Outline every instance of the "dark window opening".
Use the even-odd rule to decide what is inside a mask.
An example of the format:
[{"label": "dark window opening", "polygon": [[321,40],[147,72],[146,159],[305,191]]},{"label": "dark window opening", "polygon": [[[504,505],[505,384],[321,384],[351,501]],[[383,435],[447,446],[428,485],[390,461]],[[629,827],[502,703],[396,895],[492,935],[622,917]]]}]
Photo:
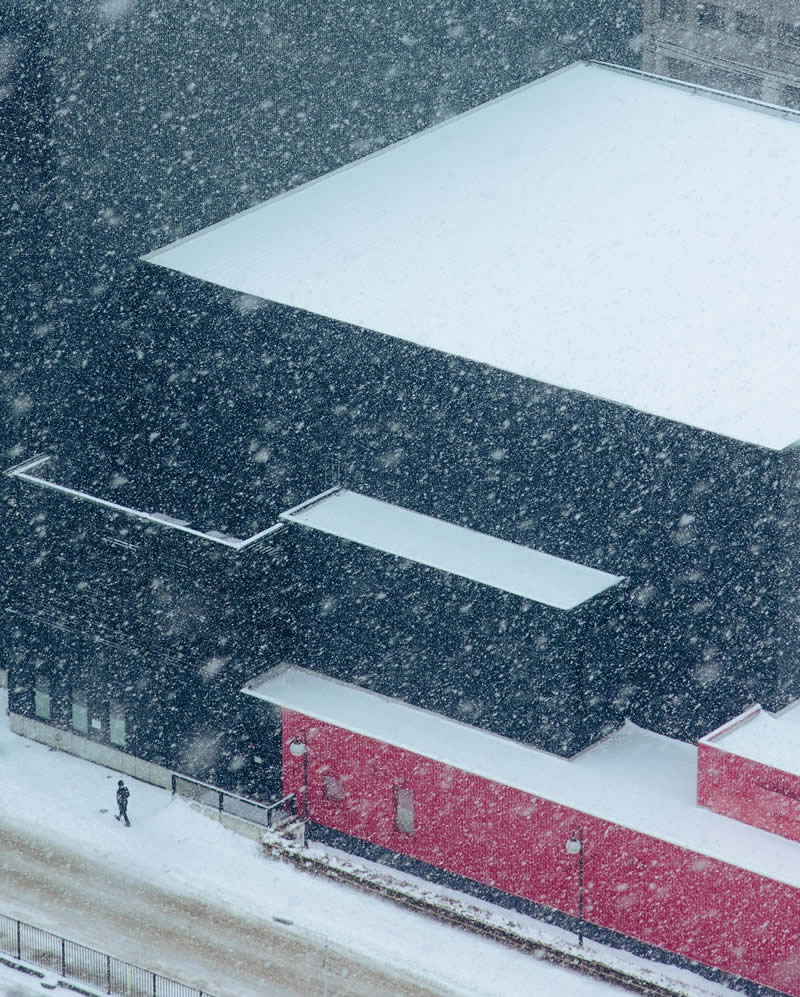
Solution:
[{"label": "dark window opening", "polygon": [[686,0],[660,0],[660,17],[662,20],[682,23],[686,21],[687,12],[686,7]]},{"label": "dark window opening", "polygon": [[85,689],[78,687],[73,687],[72,694],[72,728],[82,734],[88,734],[89,728],[89,722],[88,699]]},{"label": "dark window opening", "polygon": [[794,22],[787,22],[781,21],[778,25],[778,29],[777,33],[779,42],[785,45],[800,48],[800,23]]},{"label": "dark window opening", "polygon": [[752,37],[759,37],[765,35],[765,22],[764,17],[758,14],[754,14],[741,11],[737,11],[735,19],[735,28],[737,33]]},{"label": "dark window opening", "polygon": [[796,110],[800,110],[800,87],[794,87],[788,86],[783,88],[781,95],[781,102],[788,108]]},{"label": "dark window opening", "polygon": [[395,825],[397,830],[404,833],[410,834],[414,834],[414,796],[413,791],[405,787],[398,787],[395,789],[396,811],[396,818]]},{"label": "dark window opening", "polygon": [[111,702],[109,709],[109,738],[112,745],[123,748],[126,746],[126,716],[123,705]]},{"label": "dark window opening", "polygon": [[49,721],[51,718],[51,704],[50,681],[48,676],[37,674],[34,681],[34,704],[35,716],[40,719]]},{"label": "dark window opening", "polygon": [[696,4],[697,16],[697,23],[702,27],[712,29],[723,29],[725,23],[723,7],[715,4],[700,2]]},{"label": "dark window opening", "polygon": [[344,800],[345,796],[342,780],[337,777],[329,775],[324,775],[323,779],[324,797],[331,800],[340,801]]}]

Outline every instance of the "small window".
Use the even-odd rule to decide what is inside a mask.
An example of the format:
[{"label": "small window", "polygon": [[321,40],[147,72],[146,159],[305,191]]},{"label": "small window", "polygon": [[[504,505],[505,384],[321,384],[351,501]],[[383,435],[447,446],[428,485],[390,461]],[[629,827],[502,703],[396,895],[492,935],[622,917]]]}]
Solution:
[{"label": "small window", "polygon": [[124,709],[120,704],[112,703],[109,709],[109,737],[112,744],[124,748],[126,745],[126,717]]},{"label": "small window", "polygon": [[697,23],[702,27],[712,29],[724,29],[724,7],[715,4],[702,2],[698,2],[696,7],[697,13]]},{"label": "small window", "polygon": [[758,14],[749,13],[741,11],[736,11],[735,24],[736,32],[740,34],[752,37],[762,37],[765,33],[765,22],[764,17]]},{"label": "small window", "polygon": [[40,719],[47,720],[51,720],[51,711],[50,678],[44,675],[38,674],[35,676],[34,689],[34,698],[35,716]]},{"label": "small window", "polygon": [[787,107],[796,110],[800,110],[800,88],[796,87],[784,87],[781,96],[781,102]]},{"label": "small window", "polygon": [[338,801],[344,800],[345,796],[342,780],[337,777],[330,775],[323,776],[324,796],[327,799]]},{"label": "small window", "polygon": [[84,734],[88,734],[89,724],[87,695],[85,690],[79,687],[72,690],[72,726],[74,730]]},{"label": "small window", "polygon": [[414,795],[412,790],[405,787],[398,787],[395,789],[396,809],[396,829],[401,832],[409,834],[414,834]]},{"label": "small window", "polygon": [[796,22],[787,22],[781,21],[778,25],[778,29],[777,33],[779,42],[788,46],[800,48],[800,23]]},{"label": "small window", "polygon": [[686,0],[660,0],[660,17],[662,20],[681,23],[686,22]]}]

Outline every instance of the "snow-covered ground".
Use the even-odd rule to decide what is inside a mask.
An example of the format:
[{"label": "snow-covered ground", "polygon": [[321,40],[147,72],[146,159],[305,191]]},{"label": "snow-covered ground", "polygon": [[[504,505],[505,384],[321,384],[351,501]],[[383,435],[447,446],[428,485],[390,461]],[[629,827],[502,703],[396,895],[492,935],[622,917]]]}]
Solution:
[{"label": "snow-covered ground", "polygon": [[[331,882],[260,854],[257,843],[234,834],[159,788],[129,780],[131,829],[113,820],[117,773],[13,735],[7,727],[5,689],[0,694],[0,911],[224,997],[323,994],[325,956],[329,997],[356,995],[495,997],[538,994],[594,997],[623,991],[410,911],[356,889]],[[42,989],[22,974],[0,975],[0,997],[25,997]],[[687,994],[722,994],[723,989],[669,969],[668,978],[683,981]],[[577,948],[568,934],[532,921],[531,926],[560,945]],[[646,967],[643,961],[615,954],[616,964]]]},{"label": "snow-covered ground", "polygon": [[38,977],[31,976],[10,968],[0,963],[0,997],[42,997],[44,992]]}]

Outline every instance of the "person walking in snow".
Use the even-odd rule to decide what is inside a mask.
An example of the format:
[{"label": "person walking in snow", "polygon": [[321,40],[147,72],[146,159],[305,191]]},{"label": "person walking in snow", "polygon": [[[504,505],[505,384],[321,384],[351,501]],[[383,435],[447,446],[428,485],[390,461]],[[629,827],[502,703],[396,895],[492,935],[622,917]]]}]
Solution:
[{"label": "person walking in snow", "polygon": [[119,813],[115,815],[117,820],[124,820],[125,826],[130,826],[130,822],[127,813],[127,806],[130,793],[128,788],[125,786],[124,781],[120,779],[118,782],[118,788],[116,793],[116,797]]}]

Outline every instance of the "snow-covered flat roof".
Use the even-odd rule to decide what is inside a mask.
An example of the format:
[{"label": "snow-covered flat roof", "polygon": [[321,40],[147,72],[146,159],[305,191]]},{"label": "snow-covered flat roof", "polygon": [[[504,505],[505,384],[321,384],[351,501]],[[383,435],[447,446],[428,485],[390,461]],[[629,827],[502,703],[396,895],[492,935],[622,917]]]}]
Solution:
[{"label": "snow-covered flat roof", "polygon": [[571,609],[619,582],[621,577],[557,557],[360,494],[343,489],[283,513],[280,518],[284,521],[305,526],[394,555],[398,556],[560,609]]},{"label": "snow-covered flat roof", "polygon": [[430,712],[294,666],[283,666],[247,684],[243,692],[274,704],[544,798],[795,886],[800,886],[800,844],[719,815],[696,805],[697,748],[628,724],[603,741],[570,761]]},{"label": "snow-covered flat roof", "polygon": [[774,715],[756,706],[701,740],[731,753],[792,774],[800,775],[800,704],[795,703],[778,715]]},{"label": "snow-covered flat roof", "polygon": [[575,65],[149,255],[149,261],[230,288],[307,310],[766,447],[780,449],[800,438],[800,345],[793,322],[797,259],[800,255],[800,121],[597,65]]}]

